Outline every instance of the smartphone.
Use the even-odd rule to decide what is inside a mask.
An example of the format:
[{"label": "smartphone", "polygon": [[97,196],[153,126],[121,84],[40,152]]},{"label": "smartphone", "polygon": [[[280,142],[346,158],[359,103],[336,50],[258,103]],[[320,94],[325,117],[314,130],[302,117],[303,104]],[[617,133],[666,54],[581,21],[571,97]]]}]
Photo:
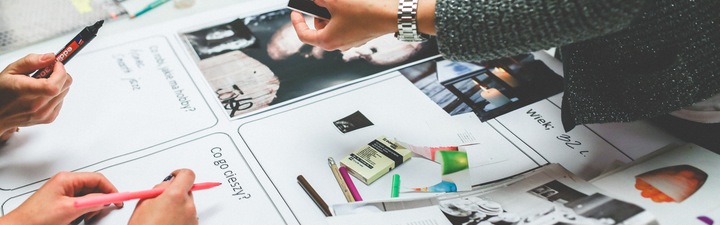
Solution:
[{"label": "smartphone", "polygon": [[328,10],[315,4],[312,0],[289,0],[287,7],[294,10],[299,11],[306,14],[311,16],[328,20],[332,17],[331,16]]}]

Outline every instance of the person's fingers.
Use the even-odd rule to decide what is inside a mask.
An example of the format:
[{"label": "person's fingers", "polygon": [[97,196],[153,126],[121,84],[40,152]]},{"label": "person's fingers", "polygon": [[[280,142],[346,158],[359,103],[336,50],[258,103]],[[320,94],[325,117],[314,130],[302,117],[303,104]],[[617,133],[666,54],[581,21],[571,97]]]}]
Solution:
[{"label": "person's fingers", "polygon": [[319,6],[325,8],[327,8],[328,5],[326,1],[324,0],[313,0],[314,3]]},{"label": "person's fingers", "polygon": [[69,89],[73,82],[73,80],[72,76],[68,73],[67,72],[65,73],[67,76],[63,85],[63,86],[62,90],[64,91],[68,89]]},{"label": "person's fingers", "polygon": [[[166,192],[170,192],[170,194],[178,194],[183,193],[181,194],[187,195],[190,191],[193,185],[195,179],[195,175],[193,171],[188,169],[180,169],[173,172],[174,177],[165,191]],[[167,183],[166,181],[162,183]]]},{"label": "person's fingers", "polygon": [[328,23],[328,21],[323,19],[318,18],[314,18],[314,26],[316,30],[320,30],[325,28],[325,27]]},{"label": "person's fingers", "polygon": [[47,79],[38,79],[30,77],[19,77],[15,79],[20,90],[26,95],[35,95],[56,96],[60,94],[65,89],[69,88],[68,77],[62,64],[63,63],[56,63],[55,68],[59,70],[52,73],[59,76],[55,77],[51,76],[51,77]]},{"label": "person's fingers", "polygon": [[[84,217],[86,217],[90,215],[95,215],[96,213],[94,212],[98,212],[108,206],[109,205],[99,205],[95,206],[88,206],[80,208],[78,209],[82,211],[81,213],[85,215]],[[78,198],[82,197],[101,196],[105,194],[103,193],[98,193],[94,192],[81,196],[75,198]],[[114,205],[118,208],[122,208],[122,206],[124,205],[115,203]],[[74,198],[73,201],[75,201]]]},{"label": "person's fingers", "polygon": [[300,40],[305,43],[313,45],[318,45],[318,33],[319,31],[311,29],[308,25],[303,15],[300,12],[294,11],[291,14],[291,21],[294,28]]},{"label": "person's fingers", "polygon": [[66,95],[67,95],[68,91],[65,91],[59,95],[48,100],[42,104],[42,107],[38,108],[31,113],[27,114],[27,119],[26,124],[22,124],[21,126],[28,126],[36,124],[48,124],[53,122],[58,116]]},{"label": "person's fingers", "polygon": [[63,91],[67,89],[72,83],[72,79],[65,69],[64,65],[62,63],[58,62],[59,63],[55,63],[54,67],[53,72],[47,80],[52,85],[56,86],[58,91]]},{"label": "person's fingers", "polygon": [[48,122],[46,123],[51,123],[58,117],[61,110],[62,109],[63,101],[61,101],[57,106],[56,105],[50,115],[48,115]]},{"label": "person's fingers", "polygon": [[82,216],[83,217],[84,217],[85,224],[90,224],[91,220],[92,222],[94,218],[101,213],[101,210],[95,210],[97,211],[92,211]]},{"label": "person's fingers", "polygon": [[82,222],[84,218],[85,217],[81,216],[73,220],[70,224],[73,225],[77,225],[81,223],[79,222]]},{"label": "person's fingers", "polygon": [[167,182],[163,181],[163,182],[156,184],[153,188],[153,189],[160,188],[167,188],[170,184],[172,182]]},{"label": "person's fingers", "polygon": [[[91,172],[76,172],[74,173],[68,173],[66,179],[68,179],[71,185],[69,190],[72,190],[72,193],[67,193],[75,196],[80,196],[88,194],[97,193],[117,193],[118,191],[116,187],[103,175],[99,173]],[[124,205],[121,201],[120,203],[115,203],[116,207],[121,207]]]},{"label": "person's fingers", "polygon": [[96,212],[92,212],[84,216],[84,224],[92,224],[97,216],[102,212],[100,211],[94,211]]},{"label": "person's fingers", "polygon": [[14,74],[24,74],[29,75],[33,72],[37,70],[48,66],[55,62],[55,57],[53,53],[47,53],[45,54],[30,54],[18,60],[11,64],[7,66],[7,71]]},{"label": "person's fingers", "polygon": [[17,127],[13,127],[1,132],[3,133],[0,133],[0,144],[7,142],[14,134],[15,133],[16,133],[18,129]]}]

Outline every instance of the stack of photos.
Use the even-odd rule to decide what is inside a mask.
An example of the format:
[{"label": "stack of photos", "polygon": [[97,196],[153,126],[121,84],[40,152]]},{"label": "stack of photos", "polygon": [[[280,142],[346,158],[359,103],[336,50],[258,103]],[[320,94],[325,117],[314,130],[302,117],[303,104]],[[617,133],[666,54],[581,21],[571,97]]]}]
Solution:
[{"label": "stack of photos", "polygon": [[[469,225],[607,225],[617,224],[650,225],[658,224],[656,216],[638,205],[607,196],[594,186],[577,177],[558,164],[549,164],[538,169],[489,185],[475,187],[473,191],[448,194],[426,200],[418,199],[411,199],[403,201],[393,201],[344,204],[334,206],[335,211],[339,216],[350,215],[357,213],[367,213],[371,205],[377,213],[373,215],[381,216],[383,212],[421,209],[428,206],[437,206],[444,218],[432,217],[416,214],[415,220],[432,221],[436,224]],[[361,208],[363,212],[357,211]]]},{"label": "stack of photos", "polygon": [[[538,60],[534,60],[530,53],[504,59],[485,62],[454,62],[442,59],[437,50],[437,44],[434,39],[420,43],[399,42],[392,34],[379,37],[361,46],[345,51],[326,51],[300,41],[289,19],[290,10],[284,9],[238,19],[225,23],[180,33],[185,41],[207,81],[216,92],[218,101],[225,109],[231,119],[267,107],[299,100],[303,97],[365,77],[405,67],[399,71],[451,115],[473,112],[483,121],[487,120],[556,94],[562,91],[562,78]],[[412,66],[407,66],[414,62],[432,59],[436,60]],[[312,18],[307,17],[308,23],[313,25]]]}]

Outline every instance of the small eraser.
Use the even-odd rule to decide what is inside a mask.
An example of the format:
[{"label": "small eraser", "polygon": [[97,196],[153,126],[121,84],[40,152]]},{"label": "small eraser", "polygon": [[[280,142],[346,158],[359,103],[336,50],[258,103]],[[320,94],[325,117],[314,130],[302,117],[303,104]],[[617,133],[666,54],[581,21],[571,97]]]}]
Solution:
[{"label": "small eraser", "polygon": [[412,156],[412,151],[406,147],[401,145],[396,141],[392,141],[384,137],[379,137],[361,148],[355,151],[340,161],[341,165],[346,167],[349,173],[368,185],[372,183],[382,176],[411,158]]}]

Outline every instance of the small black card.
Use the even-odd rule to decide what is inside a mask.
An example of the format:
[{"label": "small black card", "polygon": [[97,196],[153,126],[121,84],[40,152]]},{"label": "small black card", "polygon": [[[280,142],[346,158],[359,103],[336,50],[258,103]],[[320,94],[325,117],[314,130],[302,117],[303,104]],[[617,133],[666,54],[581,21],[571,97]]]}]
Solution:
[{"label": "small black card", "polygon": [[356,111],[356,112],[339,120],[332,122],[342,133],[346,133],[362,128],[369,126],[374,125],[368,118],[363,115],[360,111]]}]

